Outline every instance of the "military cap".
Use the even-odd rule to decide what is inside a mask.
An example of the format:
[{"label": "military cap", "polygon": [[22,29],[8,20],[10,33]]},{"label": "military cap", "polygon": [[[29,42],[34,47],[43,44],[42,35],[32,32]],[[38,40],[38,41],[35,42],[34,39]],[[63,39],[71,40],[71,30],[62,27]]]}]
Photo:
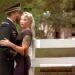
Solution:
[{"label": "military cap", "polygon": [[7,14],[14,11],[21,11],[21,8],[20,3],[18,3],[4,10],[5,13]]}]

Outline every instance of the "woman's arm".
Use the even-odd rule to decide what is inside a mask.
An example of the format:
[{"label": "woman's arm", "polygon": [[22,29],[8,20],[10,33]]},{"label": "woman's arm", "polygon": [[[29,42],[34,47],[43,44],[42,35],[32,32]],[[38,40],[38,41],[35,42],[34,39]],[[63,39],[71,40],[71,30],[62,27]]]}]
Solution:
[{"label": "woman's arm", "polygon": [[28,50],[30,42],[31,42],[31,38],[30,35],[26,35],[23,39],[22,44],[23,45],[19,46],[11,42],[7,39],[3,40],[0,41],[0,45],[5,46],[11,47],[13,49],[17,52],[21,54],[23,56],[24,56],[26,51]]}]

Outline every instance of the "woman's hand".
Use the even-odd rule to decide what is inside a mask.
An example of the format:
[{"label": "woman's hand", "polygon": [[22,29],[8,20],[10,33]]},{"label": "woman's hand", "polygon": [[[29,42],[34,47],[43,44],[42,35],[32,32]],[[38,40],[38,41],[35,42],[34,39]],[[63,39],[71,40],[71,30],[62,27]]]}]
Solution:
[{"label": "woman's hand", "polygon": [[4,40],[0,40],[0,45],[2,46],[6,46],[10,47],[11,45],[11,43],[8,39],[4,38]]}]

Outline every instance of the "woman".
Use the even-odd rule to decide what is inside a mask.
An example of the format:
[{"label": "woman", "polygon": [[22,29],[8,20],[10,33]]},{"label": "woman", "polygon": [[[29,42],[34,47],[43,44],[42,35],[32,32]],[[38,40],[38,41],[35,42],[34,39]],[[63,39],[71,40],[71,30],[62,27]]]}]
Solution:
[{"label": "woman", "polygon": [[0,43],[0,45],[5,46],[6,46],[10,47],[18,53],[16,56],[16,66],[14,71],[14,75],[28,75],[28,73],[30,66],[30,59],[28,55],[28,48],[30,47],[32,40],[33,36],[32,38],[32,29],[34,26],[34,20],[32,14],[27,12],[24,12],[21,17],[20,22],[21,30],[22,30],[18,37],[16,39],[16,44],[15,44],[11,42],[7,39],[5,37],[5,40],[1,40]]}]

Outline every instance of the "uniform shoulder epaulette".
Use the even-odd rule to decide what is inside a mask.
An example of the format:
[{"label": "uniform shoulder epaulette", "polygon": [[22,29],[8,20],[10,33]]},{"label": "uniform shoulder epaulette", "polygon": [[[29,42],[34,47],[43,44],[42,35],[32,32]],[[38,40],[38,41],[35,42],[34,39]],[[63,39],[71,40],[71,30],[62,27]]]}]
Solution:
[{"label": "uniform shoulder epaulette", "polygon": [[8,24],[9,26],[9,23],[4,21],[5,22],[0,23],[3,24]]}]

